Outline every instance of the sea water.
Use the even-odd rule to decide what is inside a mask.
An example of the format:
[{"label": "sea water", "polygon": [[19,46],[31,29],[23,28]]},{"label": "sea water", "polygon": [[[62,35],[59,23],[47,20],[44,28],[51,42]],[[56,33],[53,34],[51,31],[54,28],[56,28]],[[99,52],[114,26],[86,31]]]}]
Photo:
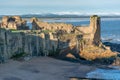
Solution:
[{"label": "sea water", "polygon": [[111,80],[120,80],[120,70],[118,69],[105,69],[97,68],[97,69],[88,73],[87,74],[86,78],[94,78],[98,79]]}]

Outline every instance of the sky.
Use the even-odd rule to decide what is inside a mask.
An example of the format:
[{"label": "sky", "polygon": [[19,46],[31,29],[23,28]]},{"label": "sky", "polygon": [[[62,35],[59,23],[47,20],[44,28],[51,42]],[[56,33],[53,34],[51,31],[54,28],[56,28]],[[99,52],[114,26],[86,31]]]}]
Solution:
[{"label": "sky", "polygon": [[98,13],[104,14],[111,13],[111,14],[113,13],[120,14],[120,0],[0,0],[0,15],[13,14],[13,15],[16,14],[35,14],[46,13],[50,13],[65,14],[63,13],[68,14],[72,13],[75,14],[80,14],[78,13],[84,14],[93,13],[93,14],[95,13],[100,14]]}]

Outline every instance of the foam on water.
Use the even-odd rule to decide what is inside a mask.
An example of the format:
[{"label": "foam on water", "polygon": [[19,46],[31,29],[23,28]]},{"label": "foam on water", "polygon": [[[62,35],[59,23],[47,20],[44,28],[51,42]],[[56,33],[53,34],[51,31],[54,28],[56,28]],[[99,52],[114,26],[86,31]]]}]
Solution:
[{"label": "foam on water", "polygon": [[109,42],[116,43],[120,44],[120,35],[118,34],[107,34],[109,35],[105,34],[107,35],[103,34],[101,38],[102,42]]},{"label": "foam on water", "polygon": [[89,18],[58,18],[54,19],[43,19],[44,22],[63,22],[68,23],[81,22],[89,21]]},{"label": "foam on water", "polygon": [[101,69],[99,68],[93,71],[88,73],[86,77],[89,78],[94,78],[101,79],[114,80],[120,80],[120,70],[114,69]]}]

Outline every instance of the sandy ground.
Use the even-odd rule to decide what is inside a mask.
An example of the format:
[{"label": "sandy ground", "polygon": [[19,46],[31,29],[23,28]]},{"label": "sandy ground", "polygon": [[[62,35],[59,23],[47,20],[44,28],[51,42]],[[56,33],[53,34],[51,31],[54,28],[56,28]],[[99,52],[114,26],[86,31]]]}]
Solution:
[{"label": "sandy ground", "polygon": [[32,58],[32,59],[28,61],[18,62],[20,61],[15,61],[11,60],[4,64],[0,64],[0,80],[70,80],[70,77],[85,77],[87,72],[89,72],[96,68],[95,67],[84,65],[83,64],[70,62],[56,59],[48,57],[39,57],[35,58]]}]

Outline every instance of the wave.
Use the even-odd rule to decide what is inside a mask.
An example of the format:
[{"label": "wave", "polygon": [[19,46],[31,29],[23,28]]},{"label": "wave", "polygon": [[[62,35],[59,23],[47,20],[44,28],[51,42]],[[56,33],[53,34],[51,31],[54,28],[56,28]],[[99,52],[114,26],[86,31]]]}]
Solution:
[{"label": "wave", "polygon": [[[120,12],[108,12],[110,13],[106,12],[102,13],[104,12],[91,12],[85,13],[87,12],[83,12],[69,11],[61,11],[59,12],[52,12],[46,13],[48,12],[35,13],[27,13],[30,15],[35,15],[33,14],[40,15],[46,15],[50,14],[61,15],[93,15],[106,16],[110,15],[111,16],[120,16]],[[27,14],[23,14],[21,15],[25,15]]]},{"label": "wave", "polygon": [[102,42],[106,42],[119,43],[120,45],[120,37],[113,38],[111,37],[102,37],[101,40],[102,38]]},{"label": "wave", "polygon": [[75,23],[80,22],[89,21],[89,19],[56,19],[50,20],[52,19],[46,19],[48,20],[44,20],[42,21],[49,22],[72,22],[70,23],[77,22]]},{"label": "wave", "polygon": [[120,20],[120,18],[101,18],[102,21],[116,21]]},{"label": "wave", "polygon": [[99,68],[95,70],[91,72],[90,71],[87,75],[87,78],[95,78],[105,80],[103,79],[107,80],[105,79],[110,80],[120,80],[120,75],[119,77],[120,73],[120,70],[112,69],[101,69]]}]

